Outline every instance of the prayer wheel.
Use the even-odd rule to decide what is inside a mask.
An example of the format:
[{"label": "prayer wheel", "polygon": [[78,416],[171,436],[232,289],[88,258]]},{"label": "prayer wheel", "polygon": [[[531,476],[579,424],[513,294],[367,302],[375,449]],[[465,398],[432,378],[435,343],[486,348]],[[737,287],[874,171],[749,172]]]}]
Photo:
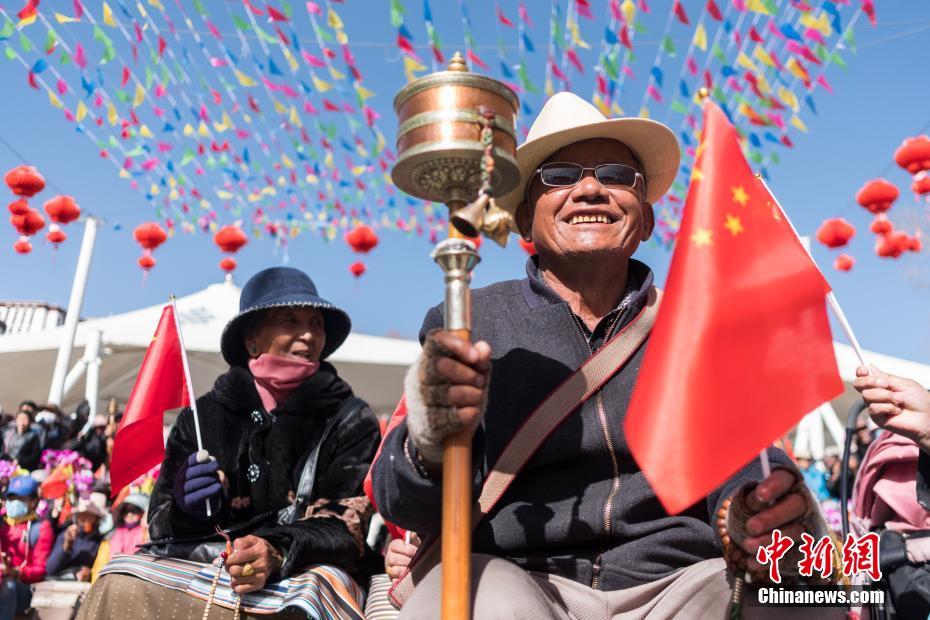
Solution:
[{"label": "prayer wheel", "polygon": [[[408,84],[395,97],[394,106],[399,122],[397,142],[398,160],[391,173],[396,186],[412,196],[446,204],[450,211],[449,239],[438,244],[431,256],[444,271],[445,293],[444,327],[463,340],[470,340],[470,273],[480,259],[474,243],[463,237],[475,237],[482,233],[504,246],[514,221],[510,213],[495,206],[493,197],[513,190],[521,180],[515,157],[517,141],[515,123],[520,101],[511,89],[496,80],[469,72],[461,54],[455,54],[447,70],[427,75]],[[445,620],[465,620],[471,616],[470,585],[471,518],[472,506],[472,430],[465,428],[445,438],[443,446],[442,496],[442,590],[441,617]]]},{"label": "prayer wheel", "polygon": [[398,160],[392,171],[392,178],[397,187],[416,197],[447,204],[453,209],[459,208],[476,198],[481,188],[482,159],[485,151],[481,138],[482,124],[486,119],[492,130],[494,167],[490,181],[495,195],[502,195],[518,186],[520,175],[515,159],[517,140],[515,123],[519,105],[518,97],[509,87],[494,79],[470,72],[460,54],[456,54],[447,70],[429,74],[410,83],[396,95],[393,105],[399,121],[397,141]]}]

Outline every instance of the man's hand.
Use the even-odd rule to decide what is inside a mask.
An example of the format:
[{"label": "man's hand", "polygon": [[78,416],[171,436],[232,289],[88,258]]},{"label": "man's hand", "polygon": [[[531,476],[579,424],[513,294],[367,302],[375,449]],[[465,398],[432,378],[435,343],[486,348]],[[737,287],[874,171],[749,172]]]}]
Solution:
[{"label": "man's hand", "polygon": [[790,536],[798,544],[801,533],[808,531],[801,521],[807,516],[809,509],[807,499],[802,493],[790,491],[798,482],[797,476],[788,470],[778,469],[754,488],[746,497],[746,506],[751,514],[746,520],[744,526],[746,537],[738,542],[739,547],[745,555],[746,566],[750,574],[767,572],[767,568],[758,563],[755,558],[759,547],[769,544],[772,538],[772,531],[777,528],[786,536]]},{"label": "man's hand", "polygon": [[415,534],[411,534],[410,543],[405,543],[403,539],[396,539],[391,541],[385,555],[385,568],[386,572],[392,581],[400,579],[403,575],[417,551],[422,540]]},{"label": "man's hand", "polygon": [[92,573],[91,568],[86,566],[82,566],[75,574],[75,579],[79,582],[91,582]]},{"label": "man's hand", "polygon": [[231,587],[238,594],[243,594],[261,589],[266,583],[270,575],[279,570],[283,564],[283,557],[267,540],[252,535],[237,539],[233,543],[234,552],[226,559],[226,567],[231,577]]},{"label": "man's hand", "polygon": [[490,361],[491,351],[486,342],[470,343],[445,330],[435,330],[427,336],[419,362],[409,373],[406,388],[409,412],[407,422],[411,437],[425,462],[432,465],[441,464],[443,438],[464,428],[475,428],[481,421],[484,413],[491,365]]},{"label": "man's hand", "polygon": [[853,385],[861,394],[868,407],[871,418],[880,427],[913,440],[925,451],[930,452],[930,392],[915,381],[886,373],[873,366],[871,375],[867,367],[861,365],[857,370],[857,377]]}]

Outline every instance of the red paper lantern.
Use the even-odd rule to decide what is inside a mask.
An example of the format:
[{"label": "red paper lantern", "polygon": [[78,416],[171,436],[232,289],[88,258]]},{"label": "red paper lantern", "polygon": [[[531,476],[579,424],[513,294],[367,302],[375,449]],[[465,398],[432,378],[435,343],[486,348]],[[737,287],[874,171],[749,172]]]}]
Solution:
[{"label": "red paper lantern", "polygon": [[345,239],[355,253],[367,253],[377,246],[379,241],[378,236],[372,228],[366,225],[359,225],[345,235]]},{"label": "red paper lantern", "polygon": [[46,235],[46,238],[55,248],[67,239],[67,235],[62,231],[58,225],[52,224],[49,231]]},{"label": "red paper lantern", "polygon": [[8,209],[12,215],[22,215],[28,212],[29,208],[27,200],[23,198],[18,199],[8,204]]},{"label": "red paper lantern", "polygon": [[519,245],[527,254],[531,256],[537,254],[534,243],[531,241],[526,241],[521,237],[519,240]]},{"label": "red paper lantern", "polygon": [[915,174],[921,171],[930,170],[930,138],[926,135],[922,135],[905,139],[900,146],[895,152],[894,157],[897,164],[911,173]]},{"label": "red paper lantern", "polygon": [[894,231],[887,236],[895,243],[899,251],[899,255],[909,250],[911,246],[910,242],[911,238],[903,231]]},{"label": "red paper lantern", "polygon": [[358,278],[364,274],[367,270],[366,265],[362,262],[358,261],[353,263],[349,266],[349,270],[354,277]]},{"label": "red paper lantern", "polygon": [[847,254],[841,254],[834,260],[833,265],[836,270],[846,272],[851,270],[855,263],[855,258]]},{"label": "red paper lantern", "polygon": [[41,174],[33,166],[16,166],[5,174],[4,180],[13,192],[15,194],[20,196],[31,197],[43,190],[45,186],[45,181]]},{"label": "red paper lantern", "polygon": [[898,231],[883,235],[879,237],[876,243],[875,251],[878,256],[885,258],[899,258],[904,252],[908,250],[910,245],[909,238],[906,233]]},{"label": "red paper lantern", "polygon": [[[138,226],[134,229],[133,236],[143,249],[151,251],[158,247],[167,240],[167,234],[163,228],[156,222],[146,222]],[[152,266],[154,266],[154,258],[153,261]]]},{"label": "red paper lantern", "polygon": [[156,265],[156,261],[150,253],[147,252],[138,258],[137,262],[138,264],[146,273]]},{"label": "red paper lantern", "polygon": [[244,232],[238,226],[228,225],[221,228],[214,237],[214,242],[223,252],[230,253],[235,253],[249,241]]},{"label": "red paper lantern", "polygon": [[877,215],[873,220],[870,226],[871,231],[876,234],[886,234],[892,232],[893,228],[892,224],[885,215]]},{"label": "red paper lantern", "polygon": [[225,272],[230,273],[237,268],[237,262],[231,257],[224,257],[219,263],[220,268]]},{"label": "red paper lantern", "polygon": [[61,224],[67,224],[78,219],[81,213],[80,207],[77,204],[72,196],[62,195],[58,195],[44,203],[44,209],[52,221]]},{"label": "red paper lantern", "polygon": [[829,248],[836,248],[845,246],[855,234],[855,228],[843,218],[833,218],[824,221],[817,231],[816,236],[817,240]]},{"label": "red paper lantern", "polygon": [[897,198],[899,194],[898,188],[884,179],[877,179],[868,182],[860,189],[855,198],[859,204],[874,214],[882,213],[891,208],[892,204]]},{"label": "red paper lantern", "polygon": [[875,248],[875,252],[879,257],[888,258],[896,258],[901,255],[895,243],[889,239],[887,235],[882,235],[877,238]]},{"label": "red paper lantern", "polygon": [[908,239],[908,251],[916,253],[922,251],[922,240],[919,236],[915,236]]},{"label": "red paper lantern", "polygon": [[20,235],[30,236],[35,234],[40,230],[45,227],[45,220],[38,211],[32,208],[28,208],[26,212],[20,215],[12,215],[10,221]]},{"label": "red paper lantern", "polygon": [[915,176],[911,187],[915,194],[923,196],[924,195],[930,194],[930,176],[925,172]]},{"label": "red paper lantern", "polygon": [[18,241],[13,244],[13,247],[16,252],[20,254],[29,254],[32,250],[32,246],[27,236],[21,236]]}]

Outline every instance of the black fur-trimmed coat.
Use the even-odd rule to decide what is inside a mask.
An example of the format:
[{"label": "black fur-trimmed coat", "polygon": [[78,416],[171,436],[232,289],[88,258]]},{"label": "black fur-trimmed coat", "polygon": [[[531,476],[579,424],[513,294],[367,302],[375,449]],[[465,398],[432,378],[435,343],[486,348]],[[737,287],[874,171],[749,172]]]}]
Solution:
[{"label": "black fur-trimmed coat", "polygon": [[319,447],[314,485],[300,519],[291,524],[277,525],[274,512],[293,504],[303,468],[331,418],[337,415],[354,394],[330,364],[324,362],[289,398],[270,413],[264,410],[251,374],[245,367],[234,367],[218,378],[210,392],[196,400],[204,448],[217,459],[228,482],[222,506],[213,519],[199,520],[184,513],[175,502],[173,490],[176,474],[197,446],[193,416],[189,408],[183,410],[169,436],[161,472],[153,492],[148,520],[152,542],[216,537],[215,526],[235,529],[252,521],[259,521],[233,536],[249,533],[265,538],[286,556],[279,577],[287,577],[293,570],[312,563],[336,564],[354,572],[364,554],[367,525],[372,509],[361,488],[380,439],[378,422],[368,407],[341,417]]}]

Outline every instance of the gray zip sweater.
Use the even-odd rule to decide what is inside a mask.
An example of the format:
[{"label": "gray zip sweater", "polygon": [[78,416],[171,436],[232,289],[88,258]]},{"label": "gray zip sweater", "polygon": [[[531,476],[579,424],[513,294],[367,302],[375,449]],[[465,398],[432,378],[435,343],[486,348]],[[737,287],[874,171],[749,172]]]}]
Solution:
[{"label": "gray zip sweater", "polygon": [[[624,418],[645,349],[645,344],[605,386],[567,419],[550,436],[522,470],[491,513],[475,529],[472,551],[502,556],[529,570],[553,573],[602,590],[618,590],[653,581],[692,564],[722,555],[712,518],[720,503],[746,482],[763,478],[758,460],[747,466],[717,490],[679,515],[668,516],[629,452],[623,428]],[[642,309],[654,277],[646,265],[631,259],[627,292],[623,302],[590,333],[562,299],[543,282],[534,259],[528,260],[526,279],[501,282],[473,292],[473,340],[485,340],[492,348],[492,369],[487,412],[474,440],[475,498],[482,480],[522,422],[545,397]],[[372,468],[376,503],[387,520],[422,534],[438,533],[441,520],[441,483],[420,473],[405,453],[407,427],[402,423],[386,437],[380,456]],[[442,324],[442,308],[438,305],[427,312],[420,337]],[[783,451],[769,450],[771,463],[792,466]],[[409,441],[408,452],[416,460],[416,447]],[[669,377],[668,389],[675,389],[675,377]]]}]

